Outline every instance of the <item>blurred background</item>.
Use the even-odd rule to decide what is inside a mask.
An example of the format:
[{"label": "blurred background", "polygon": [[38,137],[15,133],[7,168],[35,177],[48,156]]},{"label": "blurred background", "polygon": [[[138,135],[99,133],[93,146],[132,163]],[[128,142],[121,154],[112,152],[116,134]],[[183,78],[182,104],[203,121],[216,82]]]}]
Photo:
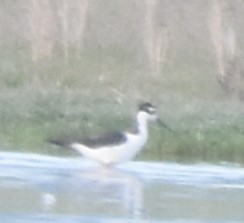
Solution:
[{"label": "blurred background", "polygon": [[[244,202],[244,64],[243,60],[244,40],[244,0],[0,0],[0,215],[1,223],[39,222],[157,222],[244,222],[243,206]],[[47,139],[72,136],[83,137],[116,130],[126,130],[134,127],[138,102],[150,101],[155,105],[158,115],[174,131],[171,132],[154,124],[150,125],[149,142],[133,162],[129,162],[110,170],[98,167],[71,151],[56,147],[47,143]]]},{"label": "blurred background", "polygon": [[244,163],[244,122],[243,118],[244,82],[244,65],[242,60],[244,43],[243,33],[244,13],[244,2],[240,0],[186,0],[127,0],[119,1],[105,0],[101,1],[91,0],[2,0],[0,4],[0,138],[1,151],[26,151],[49,154],[60,154],[60,150],[55,150],[45,143],[46,139],[53,135],[62,135],[77,131],[82,135],[94,134],[119,128],[124,129],[130,126],[137,108],[137,103],[147,99],[156,105],[159,115],[175,132],[174,134],[154,126],[151,130],[150,142],[146,150],[137,158],[149,160],[206,161],[215,162],[223,161]]}]

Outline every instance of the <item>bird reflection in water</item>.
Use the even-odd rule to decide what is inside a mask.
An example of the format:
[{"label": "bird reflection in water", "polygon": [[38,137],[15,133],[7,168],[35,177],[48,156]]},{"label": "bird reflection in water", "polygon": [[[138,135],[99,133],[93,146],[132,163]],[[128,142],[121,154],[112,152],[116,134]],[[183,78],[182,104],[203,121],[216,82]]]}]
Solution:
[{"label": "bird reflection in water", "polygon": [[68,204],[70,210],[73,208],[73,213],[86,215],[93,212],[97,215],[100,214],[111,217],[121,215],[121,210],[123,217],[140,219],[143,211],[143,184],[139,177],[132,173],[124,170],[112,168],[113,169],[99,168],[91,168],[77,172],[72,172],[71,174],[63,176],[59,176],[45,183],[45,190],[42,194],[41,200],[43,208],[47,211],[52,212],[60,208],[65,210]]}]

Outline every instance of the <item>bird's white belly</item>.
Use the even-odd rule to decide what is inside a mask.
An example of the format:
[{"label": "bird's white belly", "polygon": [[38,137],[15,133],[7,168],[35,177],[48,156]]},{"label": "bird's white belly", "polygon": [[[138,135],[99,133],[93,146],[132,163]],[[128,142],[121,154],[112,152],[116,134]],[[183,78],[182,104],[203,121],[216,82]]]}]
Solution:
[{"label": "bird's white belly", "polygon": [[141,150],[144,145],[146,141],[146,138],[137,136],[131,135],[128,134],[128,141],[124,144],[112,146],[108,146],[94,149],[89,148],[83,145],[77,143],[73,144],[72,145],[71,147],[79,152],[84,156],[88,158],[96,161],[102,164],[103,165],[112,165],[120,163],[131,159]]}]

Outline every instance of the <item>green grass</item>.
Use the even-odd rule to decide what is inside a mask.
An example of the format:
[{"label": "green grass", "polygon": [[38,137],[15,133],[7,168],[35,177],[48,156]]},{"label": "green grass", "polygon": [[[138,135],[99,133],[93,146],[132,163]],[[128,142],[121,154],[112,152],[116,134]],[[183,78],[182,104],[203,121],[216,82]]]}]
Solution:
[{"label": "green grass", "polygon": [[189,62],[188,66],[183,63],[165,64],[161,76],[152,76],[141,62],[135,62],[132,56],[125,51],[116,49],[107,54],[102,51],[90,50],[79,57],[71,55],[66,62],[58,51],[52,58],[40,61],[36,64],[30,63],[28,48],[21,46],[15,54],[11,49],[3,49],[0,62],[0,105],[0,149],[4,150],[64,155],[72,154],[56,149],[46,143],[47,138],[72,134],[77,132],[81,135],[97,134],[105,130],[110,131],[118,128],[125,129],[131,126],[136,110],[136,103],[143,99],[150,100],[156,104],[159,115],[176,133],[172,133],[155,125],[150,126],[151,133],[149,142],[146,148],[137,158],[147,160],[169,160],[191,162],[207,161],[214,162],[224,161],[244,163],[244,136],[243,105],[239,102],[225,97],[221,91],[213,75],[214,71],[213,64],[207,60],[203,63],[210,66],[198,65],[199,71]]},{"label": "green grass", "polygon": [[[125,129],[131,126],[136,110],[135,105],[128,100],[120,103],[113,99],[107,99],[99,96],[91,98],[83,96],[81,92],[69,90],[63,91],[58,90],[44,91],[46,93],[34,92],[30,96],[28,91],[18,90],[12,95],[8,91],[4,92],[10,97],[1,96],[1,103],[2,105],[0,115],[1,124],[0,133],[1,149],[12,151],[31,152],[50,154],[68,154],[63,150],[59,150],[54,147],[47,144],[46,141],[49,137],[60,137],[79,133],[81,135],[97,134],[105,130],[110,131],[118,128]],[[168,160],[190,162],[206,161],[215,162],[223,161],[234,162],[244,162],[244,151],[243,147],[244,143],[244,121],[242,121],[242,105],[238,103],[226,103],[224,102],[213,105],[209,109],[209,104],[202,101],[192,104],[180,100],[176,105],[171,105],[169,100],[158,105],[159,116],[174,130],[174,134],[156,125],[150,125],[150,137],[149,142],[146,148],[138,157],[138,159],[155,160]],[[171,100],[178,101],[177,97]]]}]

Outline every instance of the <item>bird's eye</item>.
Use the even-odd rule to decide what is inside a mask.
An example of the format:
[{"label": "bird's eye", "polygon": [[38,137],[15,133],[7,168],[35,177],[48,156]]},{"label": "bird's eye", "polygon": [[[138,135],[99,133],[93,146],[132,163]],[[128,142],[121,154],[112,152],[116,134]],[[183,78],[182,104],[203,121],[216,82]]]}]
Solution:
[{"label": "bird's eye", "polygon": [[151,114],[155,114],[155,109],[153,107],[149,107],[148,109],[148,113]]}]

